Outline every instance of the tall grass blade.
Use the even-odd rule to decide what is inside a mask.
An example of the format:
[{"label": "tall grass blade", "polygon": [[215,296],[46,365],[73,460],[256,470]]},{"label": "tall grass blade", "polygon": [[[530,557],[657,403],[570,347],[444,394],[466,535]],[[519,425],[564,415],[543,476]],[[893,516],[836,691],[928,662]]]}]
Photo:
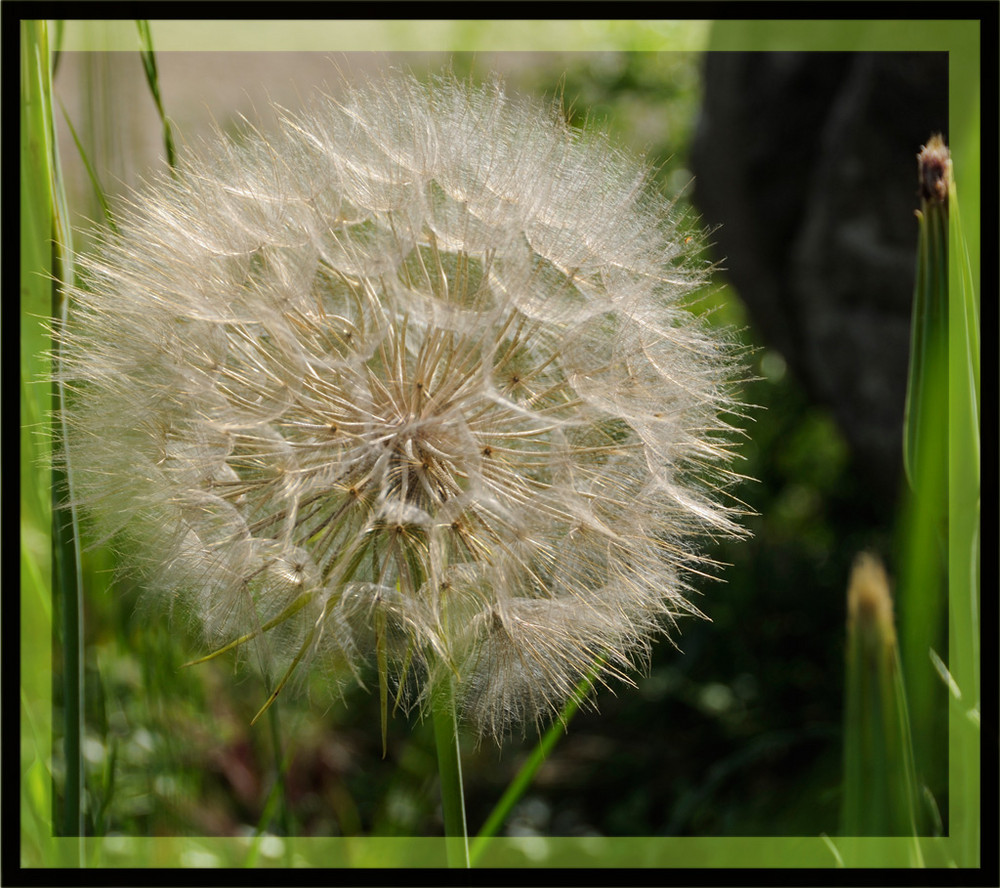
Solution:
[{"label": "tall grass blade", "polygon": [[164,144],[168,166],[172,171],[175,167],[176,156],[171,125],[165,113],[160,91],[158,73],[149,20],[136,20],[139,35],[142,61],[148,85],[162,123]]},{"label": "tall grass blade", "polygon": [[20,594],[22,639],[31,638],[37,642],[31,647],[21,644],[21,735],[20,739],[22,859],[27,865],[40,866],[53,833],[53,788],[51,752],[53,685],[35,665],[51,661],[52,613],[51,557],[52,553],[50,477],[39,468],[49,462],[49,436],[40,434],[49,408],[47,388],[35,382],[48,376],[47,340],[41,319],[50,311],[52,212],[49,142],[45,116],[45,97],[49,91],[45,24],[41,22],[23,21],[20,27],[21,70],[20,147],[20,338],[20,450],[21,525],[20,542]]},{"label": "tall grass blade", "polygon": [[936,442],[945,440],[947,433],[945,417],[934,412],[936,405],[932,390],[940,376],[942,360],[948,346],[948,183],[952,177],[950,156],[940,136],[933,136],[918,157],[921,200],[917,270],[911,330],[911,347],[904,421],[904,465],[911,488],[917,486],[920,461],[944,449]]},{"label": "tall grass blade", "polygon": [[[948,727],[948,829],[953,862],[960,867],[980,865],[979,713],[980,401],[979,305],[968,248],[963,231],[950,155],[941,141],[933,138],[921,154],[922,197],[917,291],[915,295],[914,338],[906,428],[907,467],[913,493],[906,564],[904,645],[918,767],[923,776],[933,775],[943,754],[945,710],[934,699],[950,699]],[[947,665],[937,651],[945,639],[931,636],[948,614]],[[944,610],[943,593],[945,575],[948,589],[948,611]]]},{"label": "tall grass blade", "polygon": [[[50,251],[50,313],[56,327],[64,323],[67,306],[60,283],[73,280],[71,231],[56,146],[48,27],[43,20],[22,23],[23,95],[22,100],[26,136],[22,148],[22,179],[29,193],[22,196],[22,207],[32,190],[48,209],[46,231],[39,225],[25,237],[41,240]],[[81,748],[83,710],[83,624],[82,579],[75,511],[63,504],[72,499],[67,459],[53,467],[51,481],[52,509],[52,561],[57,598],[62,651],[64,756],[66,774],[61,818],[56,828],[64,835],[78,836],[84,833],[83,810],[84,769]],[[60,383],[52,386],[53,446],[60,451],[64,435],[61,410],[64,394]],[[59,356],[57,343],[52,358],[58,369]]]},{"label": "tall grass blade", "polygon": [[951,798],[949,832],[953,840],[956,864],[965,867],[979,866],[981,850],[980,806],[980,575],[980,380],[979,305],[969,253],[970,247],[964,236],[954,177],[948,185],[951,208],[950,245],[952,259],[950,267],[948,408],[949,450],[949,573],[950,605],[949,672],[960,697],[952,697],[950,724],[951,763],[950,774]]},{"label": "tall grass blade", "polygon": [[918,215],[918,252],[911,335],[911,350],[903,440],[904,462],[909,488],[903,515],[905,554],[901,563],[901,643],[903,664],[906,671],[916,764],[921,779],[935,795],[946,793],[945,764],[947,760],[946,696],[930,661],[929,652],[947,645],[947,558],[949,431],[948,352],[949,348],[948,287],[948,190],[951,177],[951,159],[941,137],[933,136],[917,156],[920,208]]},{"label": "tall grass blade", "polygon": [[63,116],[92,185],[96,197],[100,205],[105,223],[114,233],[119,233],[104,189],[73,124],[67,112],[62,108]]}]

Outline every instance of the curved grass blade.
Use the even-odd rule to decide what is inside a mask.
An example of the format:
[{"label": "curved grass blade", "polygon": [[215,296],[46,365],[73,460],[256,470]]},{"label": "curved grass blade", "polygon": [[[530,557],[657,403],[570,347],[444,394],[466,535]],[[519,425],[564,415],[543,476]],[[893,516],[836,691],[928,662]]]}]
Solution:
[{"label": "curved grass blade", "polygon": [[63,116],[77,149],[102,210],[105,222],[112,231],[117,235],[118,229],[112,213],[104,190],[67,112],[62,107]]},{"label": "curved grass blade", "polygon": [[155,52],[153,46],[152,37],[148,20],[136,20],[141,48],[140,52],[147,81],[163,127],[163,136],[168,166],[173,170],[176,165],[176,156],[171,125],[165,113],[160,91]]},{"label": "curved grass blade", "polygon": [[274,703],[290,679],[295,670],[305,655],[315,636],[317,626],[314,626],[307,635],[296,655],[275,688],[266,701],[251,721],[249,725],[253,726]]}]

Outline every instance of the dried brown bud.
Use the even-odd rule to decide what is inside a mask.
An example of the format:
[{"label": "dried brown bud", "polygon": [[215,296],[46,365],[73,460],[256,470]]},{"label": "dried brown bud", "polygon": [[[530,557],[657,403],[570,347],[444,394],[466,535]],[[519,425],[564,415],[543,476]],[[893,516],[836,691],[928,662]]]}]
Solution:
[{"label": "dried brown bud", "polygon": [[949,150],[940,134],[934,134],[918,154],[918,164],[919,192],[922,203],[937,203],[947,206],[949,185],[952,173],[952,164]]}]

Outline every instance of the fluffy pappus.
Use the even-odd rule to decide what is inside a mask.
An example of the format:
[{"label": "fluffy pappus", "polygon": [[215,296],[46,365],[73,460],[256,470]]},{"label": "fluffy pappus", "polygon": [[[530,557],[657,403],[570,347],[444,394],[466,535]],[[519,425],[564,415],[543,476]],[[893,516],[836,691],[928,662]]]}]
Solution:
[{"label": "fluffy pappus", "polygon": [[554,717],[591,670],[627,680],[656,637],[680,615],[694,613],[689,578],[705,569],[704,536],[738,534],[739,503],[728,495],[738,356],[727,338],[685,307],[706,276],[673,226],[670,204],[651,188],[648,169],[597,134],[572,130],[553,109],[509,97],[499,82],[477,87],[445,75],[426,83],[393,73],[332,98],[321,95],[303,114],[282,113],[274,133],[217,139],[185,154],[175,174],[145,185],[91,254],[78,260],[84,272],[60,343],[75,494],[103,537],[127,540],[126,559],[139,566],[151,596],[175,602],[203,629],[213,649],[255,645],[278,689],[296,671],[323,670],[333,688],[373,667],[406,704],[428,701],[439,682],[450,681],[462,715],[487,737]]}]

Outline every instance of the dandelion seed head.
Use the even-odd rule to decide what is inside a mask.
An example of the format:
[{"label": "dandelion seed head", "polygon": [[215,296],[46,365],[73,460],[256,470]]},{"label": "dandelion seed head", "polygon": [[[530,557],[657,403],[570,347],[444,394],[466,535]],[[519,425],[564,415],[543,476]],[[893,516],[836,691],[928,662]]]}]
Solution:
[{"label": "dandelion seed head", "polygon": [[88,258],[63,340],[63,374],[71,390],[69,449],[78,497],[106,538],[127,538],[152,594],[178,601],[216,647],[249,637],[274,677],[293,667],[321,670],[337,688],[383,658],[406,703],[424,703],[442,677],[452,676],[461,713],[484,734],[500,738],[513,727],[552,718],[599,660],[604,676],[627,680],[666,625],[692,612],[690,578],[706,566],[699,549],[705,535],[738,535],[737,505],[727,498],[736,359],[726,339],[684,308],[704,280],[643,167],[600,135],[571,130],[555,112],[508,96],[499,82],[477,87],[444,75],[425,84],[395,73],[334,98],[322,96],[303,114],[283,113],[275,133],[216,139],[185,157],[176,175],[147,184]]}]

